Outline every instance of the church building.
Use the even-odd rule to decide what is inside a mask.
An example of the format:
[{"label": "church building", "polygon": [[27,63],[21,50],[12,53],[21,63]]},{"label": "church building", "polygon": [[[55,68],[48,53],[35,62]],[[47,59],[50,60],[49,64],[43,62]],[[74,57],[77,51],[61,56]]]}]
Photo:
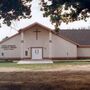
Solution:
[{"label": "church building", "polygon": [[13,36],[1,41],[0,44],[0,60],[54,60],[71,59],[89,58],[90,58],[90,30],[60,30],[59,32],[55,32],[55,31],[45,26],[38,23],[33,23],[33,24],[28,26],[24,28],[19,30],[18,33]]}]

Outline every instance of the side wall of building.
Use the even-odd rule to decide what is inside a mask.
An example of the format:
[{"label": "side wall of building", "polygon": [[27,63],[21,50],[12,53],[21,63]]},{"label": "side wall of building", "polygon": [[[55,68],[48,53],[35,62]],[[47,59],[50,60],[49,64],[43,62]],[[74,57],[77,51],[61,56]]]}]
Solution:
[{"label": "side wall of building", "polygon": [[56,56],[56,59],[62,58],[61,59],[65,58],[69,59],[67,58],[77,58],[77,45],[74,44],[68,41],[67,41],[60,37],[53,34],[52,39],[52,49],[53,47],[52,52],[52,57],[55,58]]},{"label": "side wall of building", "polygon": [[20,35],[19,34],[13,37],[8,40],[7,40],[4,42],[0,44],[0,59],[20,59],[20,49],[21,51],[20,42]]},{"label": "side wall of building", "polygon": [[78,48],[78,58],[90,58],[90,48]]}]

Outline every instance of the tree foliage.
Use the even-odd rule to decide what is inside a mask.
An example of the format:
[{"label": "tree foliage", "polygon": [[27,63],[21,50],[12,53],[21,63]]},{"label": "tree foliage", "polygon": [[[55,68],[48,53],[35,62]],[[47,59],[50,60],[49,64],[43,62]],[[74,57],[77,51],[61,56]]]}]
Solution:
[{"label": "tree foliage", "polygon": [[58,30],[58,26],[62,23],[61,22],[69,23],[67,22],[73,22],[74,21],[84,19],[85,21],[87,17],[90,17],[90,0],[41,0],[41,11],[45,12],[43,14],[44,17],[50,17],[50,21],[53,22],[51,23],[55,25],[56,30]]},{"label": "tree foliage", "polygon": [[22,18],[30,18],[31,16],[31,4],[29,3],[33,0],[0,0],[0,19],[3,19],[3,23],[8,25],[9,27],[11,25],[11,21],[14,20],[20,20]]},{"label": "tree foliage", "polygon": [[[84,19],[85,21],[87,17],[90,17],[90,0],[41,0],[41,9],[43,12],[43,16],[46,17],[50,17],[50,21],[55,25],[56,30],[58,30],[58,26],[62,23],[61,22],[69,23],[67,22],[72,22],[74,21]],[[4,24],[7,24],[9,26],[11,25],[11,21],[14,20],[20,20],[22,18],[31,18],[31,3],[29,3],[33,0],[0,0],[0,19],[2,19]]]}]

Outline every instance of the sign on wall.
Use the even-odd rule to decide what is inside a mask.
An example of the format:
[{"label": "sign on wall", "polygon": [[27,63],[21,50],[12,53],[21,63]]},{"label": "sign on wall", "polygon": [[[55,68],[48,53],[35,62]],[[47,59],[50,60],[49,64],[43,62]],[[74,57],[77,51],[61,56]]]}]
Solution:
[{"label": "sign on wall", "polygon": [[13,50],[17,48],[16,45],[2,45],[1,48],[5,50]]}]

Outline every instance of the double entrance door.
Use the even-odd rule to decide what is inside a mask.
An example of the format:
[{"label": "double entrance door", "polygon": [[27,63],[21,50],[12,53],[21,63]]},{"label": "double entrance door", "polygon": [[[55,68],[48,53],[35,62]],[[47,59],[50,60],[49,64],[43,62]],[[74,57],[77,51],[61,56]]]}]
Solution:
[{"label": "double entrance door", "polygon": [[31,56],[32,54],[31,58],[36,60],[37,59],[43,59],[43,48],[42,48],[35,47],[31,49],[31,54],[32,52]]}]

